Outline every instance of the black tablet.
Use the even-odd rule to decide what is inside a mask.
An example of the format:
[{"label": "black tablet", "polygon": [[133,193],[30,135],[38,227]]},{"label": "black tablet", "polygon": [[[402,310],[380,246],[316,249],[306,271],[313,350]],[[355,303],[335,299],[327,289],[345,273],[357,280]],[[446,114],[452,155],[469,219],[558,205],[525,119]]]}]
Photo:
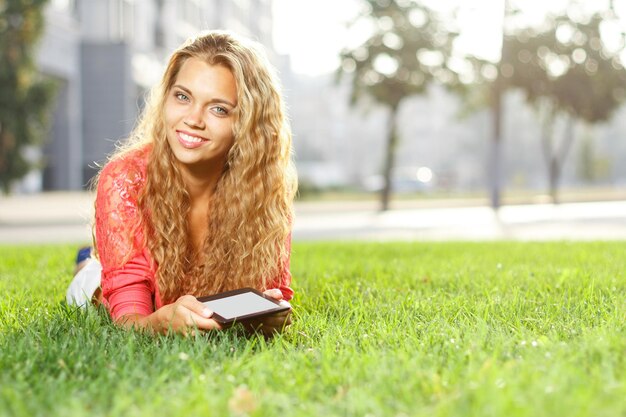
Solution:
[{"label": "black tablet", "polygon": [[210,296],[196,298],[214,312],[211,318],[221,324],[229,324],[235,322],[239,322],[261,317],[291,309],[288,305],[283,305],[271,298],[252,288],[243,288],[235,290],[229,291]]}]

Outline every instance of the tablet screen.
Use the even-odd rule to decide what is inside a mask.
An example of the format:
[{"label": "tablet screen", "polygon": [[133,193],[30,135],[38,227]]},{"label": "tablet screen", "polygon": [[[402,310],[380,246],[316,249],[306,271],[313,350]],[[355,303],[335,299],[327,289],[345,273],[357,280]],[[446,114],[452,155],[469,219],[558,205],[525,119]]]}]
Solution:
[{"label": "tablet screen", "polygon": [[219,299],[202,302],[202,303],[221,316],[225,319],[230,319],[247,315],[266,311],[276,309],[277,305],[251,292],[247,292]]}]

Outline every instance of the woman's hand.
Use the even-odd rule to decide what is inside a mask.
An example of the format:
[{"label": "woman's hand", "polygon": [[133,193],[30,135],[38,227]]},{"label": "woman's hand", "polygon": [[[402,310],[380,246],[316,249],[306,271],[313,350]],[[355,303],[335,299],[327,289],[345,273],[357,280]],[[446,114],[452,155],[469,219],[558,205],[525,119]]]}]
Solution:
[{"label": "woman's hand", "polygon": [[[244,322],[244,326],[248,331],[255,332],[259,332],[268,337],[281,332],[289,325],[292,323],[291,316],[291,308],[288,310],[280,312],[261,318]],[[271,289],[264,291],[264,294],[280,302],[279,304],[291,307],[289,303],[283,299],[282,292],[278,289]]]},{"label": "woman's hand", "polygon": [[185,295],[178,298],[174,303],[162,307],[150,315],[134,322],[145,327],[151,328],[158,333],[166,333],[170,330],[187,336],[195,334],[196,329],[201,330],[208,330],[221,329],[221,325],[211,318],[213,312],[191,295]]}]

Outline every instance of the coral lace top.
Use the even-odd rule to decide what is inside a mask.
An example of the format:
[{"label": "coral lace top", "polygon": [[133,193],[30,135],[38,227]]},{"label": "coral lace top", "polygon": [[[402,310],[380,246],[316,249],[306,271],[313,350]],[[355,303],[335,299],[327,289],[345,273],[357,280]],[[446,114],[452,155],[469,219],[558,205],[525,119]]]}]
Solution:
[{"label": "coral lace top", "polygon": [[[164,305],[160,297],[156,280],[156,264],[143,242],[144,232],[141,225],[138,198],[145,183],[147,161],[150,147],[146,147],[127,154],[108,163],[101,172],[97,189],[95,208],[96,245],[102,269],[101,284],[103,296],[112,318],[116,319],[128,314],[148,315]],[[290,300],[294,294],[290,287],[291,277],[288,258],[284,264],[279,276],[268,284],[268,288],[280,288],[285,300]],[[290,253],[290,238],[286,244]]]}]

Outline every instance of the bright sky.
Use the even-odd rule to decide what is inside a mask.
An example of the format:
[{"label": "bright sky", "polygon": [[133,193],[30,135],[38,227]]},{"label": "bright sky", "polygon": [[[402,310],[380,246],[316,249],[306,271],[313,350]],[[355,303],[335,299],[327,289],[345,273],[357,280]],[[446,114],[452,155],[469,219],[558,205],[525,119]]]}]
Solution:
[{"label": "bright sky", "polygon": [[[274,0],[274,39],[277,52],[291,56],[293,70],[300,74],[317,75],[334,71],[339,64],[338,55],[343,47],[356,47],[367,38],[369,28],[364,23],[348,31],[346,24],[355,18],[364,0]],[[495,61],[499,59],[501,36],[501,25],[504,4],[503,0],[425,0],[431,7],[447,11],[454,5],[459,5],[458,24],[462,34],[456,46],[461,50]],[[530,22],[541,22],[549,10],[562,10],[569,0],[517,0],[516,4],[521,6],[526,20]],[[609,0],[584,1],[582,13],[607,6]],[[626,0],[614,0],[617,13],[626,19]]]},{"label": "bright sky", "polygon": [[339,63],[338,56],[342,48],[350,44],[350,32],[345,25],[358,14],[361,0],[274,0],[274,38],[275,48],[278,53],[291,55],[293,70],[298,73],[313,75],[317,75],[334,71]]}]

